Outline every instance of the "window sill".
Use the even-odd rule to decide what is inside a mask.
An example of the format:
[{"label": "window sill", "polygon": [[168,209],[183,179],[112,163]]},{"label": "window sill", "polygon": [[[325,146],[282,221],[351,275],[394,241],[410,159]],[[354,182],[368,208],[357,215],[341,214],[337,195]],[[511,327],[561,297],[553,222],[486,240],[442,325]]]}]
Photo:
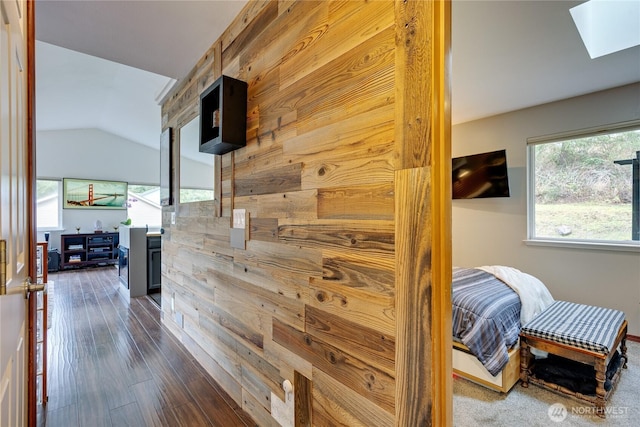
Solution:
[{"label": "window sill", "polygon": [[575,241],[564,241],[548,239],[547,240],[541,239],[536,239],[534,240],[528,239],[523,242],[529,246],[536,246],[555,247],[579,249],[614,251],[633,252],[640,252],[640,242],[636,243],[629,243],[597,242]]}]

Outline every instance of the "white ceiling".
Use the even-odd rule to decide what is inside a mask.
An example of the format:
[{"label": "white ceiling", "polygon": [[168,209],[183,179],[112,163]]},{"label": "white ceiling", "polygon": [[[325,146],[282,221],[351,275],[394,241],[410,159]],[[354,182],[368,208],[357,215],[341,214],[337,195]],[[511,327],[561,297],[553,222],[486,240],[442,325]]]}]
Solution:
[{"label": "white ceiling", "polygon": [[[157,147],[160,133],[160,110],[156,100],[170,79],[183,79],[204,53],[228,26],[245,4],[246,0],[178,0],[108,1],[92,0],[74,1],[36,0],[36,66],[37,74],[36,99],[37,129],[45,130],[95,127],[143,144]],[[640,46],[591,60],[571,19],[569,9],[582,1],[454,1],[452,16],[452,114],[454,124],[640,81]]]}]

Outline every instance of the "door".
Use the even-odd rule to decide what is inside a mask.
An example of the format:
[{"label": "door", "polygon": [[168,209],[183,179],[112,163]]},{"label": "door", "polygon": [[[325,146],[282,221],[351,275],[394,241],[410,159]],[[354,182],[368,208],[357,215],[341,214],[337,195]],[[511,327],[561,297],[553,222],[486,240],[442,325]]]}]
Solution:
[{"label": "door", "polygon": [[24,295],[24,283],[33,267],[31,252],[31,189],[31,149],[29,145],[28,126],[27,85],[31,80],[27,73],[27,19],[26,0],[2,0],[0,4],[2,24],[0,31],[0,214],[0,326],[0,426],[23,426],[27,424],[29,352],[30,305]]}]

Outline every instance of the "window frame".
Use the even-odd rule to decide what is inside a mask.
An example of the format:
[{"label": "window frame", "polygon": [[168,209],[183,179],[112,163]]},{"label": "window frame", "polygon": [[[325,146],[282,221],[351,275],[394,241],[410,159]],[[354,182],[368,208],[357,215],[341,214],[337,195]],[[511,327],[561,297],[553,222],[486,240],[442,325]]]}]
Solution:
[{"label": "window frame", "polygon": [[[140,186],[149,187],[153,187],[159,191],[161,187],[157,184],[134,183],[128,182],[128,189],[127,202],[129,205],[129,196],[134,193],[137,197],[141,197],[141,193],[135,193],[133,189]],[[159,200],[158,204],[159,212],[159,223],[155,224],[145,224],[149,228],[162,228],[162,213],[163,207]],[[132,207],[128,206],[127,211],[127,217],[132,219],[134,225],[139,225],[135,219],[131,214],[131,208]],[[155,204],[155,202],[151,200],[147,199],[150,202]]]},{"label": "window frame", "polygon": [[640,241],[629,240],[619,241],[598,240],[567,238],[535,237],[535,193],[534,189],[535,177],[535,161],[534,150],[537,145],[587,137],[599,134],[617,133],[627,131],[640,130],[640,119],[569,131],[527,138],[526,143],[526,165],[527,217],[527,237],[525,244],[533,246],[544,246],[570,248],[640,252]]},{"label": "window frame", "polygon": [[36,180],[36,187],[39,180],[40,181],[50,181],[57,182],[58,187],[57,208],[58,214],[57,216],[58,222],[57,226],[52,226],[42,227],[38,226],[38,207],[37,190],[36,193],[35,203],[36,205],[36,228],[38,232],[62,231],[64,230],[63,223],[63,219],[62,196],[63,192],[62,183],[62,179],[56,178],[37,177]]}]

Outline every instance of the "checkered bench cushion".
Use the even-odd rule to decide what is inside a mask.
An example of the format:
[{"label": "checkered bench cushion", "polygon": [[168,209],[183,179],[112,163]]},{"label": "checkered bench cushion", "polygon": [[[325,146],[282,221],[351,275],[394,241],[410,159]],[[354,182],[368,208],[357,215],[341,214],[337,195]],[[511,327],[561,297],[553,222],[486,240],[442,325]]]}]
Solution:
[{"label": "checkered bench cushion", "polygon": [[522,327],[521,333],[531,336],[584,349],[602,354],[609,354],[625,317],[623,312],[617,310],[562,301],[555,301],[541,313]]}]

